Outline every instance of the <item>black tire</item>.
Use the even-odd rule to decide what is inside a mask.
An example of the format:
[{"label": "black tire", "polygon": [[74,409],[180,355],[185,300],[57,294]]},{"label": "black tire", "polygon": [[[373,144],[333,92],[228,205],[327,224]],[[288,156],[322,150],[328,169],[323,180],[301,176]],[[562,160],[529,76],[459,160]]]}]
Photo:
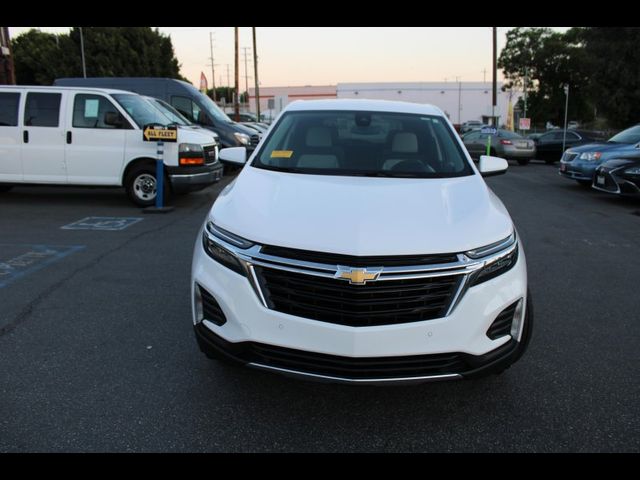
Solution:
[{"label": "black tire", "polygon": [[525,159],[519,158],[521,159],[517,159],[517,163],[522,166],[525,166],[529,164],[530,160],[531,159]]},{"label": "black tire", "polygon": [[576,180],[579,185],[585,188],[590,188],[592,185],[592,181],[588,180]]},{"label": "black tire", "polygon": [[[142,207],[147,207],[155,204],[156,196],[156,167],[149,164],[142,164],[133,168],[128,174],[125,180],[125,188],[128,198],[135,204]],[[170,185],[168,179],[165,174],[163,186],[164,193],[163,198],[163,204],[166,205],[170,197]]]},{"label": "black tire", "polygon": [[13,185],[0,185],[0,193],[4,193],[10,191],[13,187]]}]

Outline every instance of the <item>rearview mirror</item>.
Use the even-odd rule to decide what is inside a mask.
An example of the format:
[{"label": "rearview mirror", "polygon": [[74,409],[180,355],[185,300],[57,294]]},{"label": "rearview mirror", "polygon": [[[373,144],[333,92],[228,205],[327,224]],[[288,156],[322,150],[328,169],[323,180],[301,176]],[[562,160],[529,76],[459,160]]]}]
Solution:
[{"label": "rearview mirror", "polygon": [[247,159],[247,153],[245,147],[232,147],[222,149],[219,153],[219,157],[220,161],[227,162],[234,164],[241,165],[245,164]]},{"label": "rearview mirror", "polygon": [[504,159],[497,157],[482,155],[479,162],[479,170],[482,176],[486,177],[504,174],[508,167],[508,162]]}]

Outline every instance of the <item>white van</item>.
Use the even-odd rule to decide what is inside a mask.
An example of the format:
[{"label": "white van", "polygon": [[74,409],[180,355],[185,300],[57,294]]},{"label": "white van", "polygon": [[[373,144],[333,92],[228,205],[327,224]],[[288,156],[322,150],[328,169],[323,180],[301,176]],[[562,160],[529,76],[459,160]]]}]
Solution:
[{"label": "white van", "polygon": [[[0,192],[9,190],[12,186],[22,184],[44,184],[124,187],[131,201],[140,206],[154,205],[156,194],[156,169],[157,147],[156,142],[143,141],[143,126],[149,124],[171,125],[172,120],[145,98],[135,93],[109,89],[21,86],[0,86]],[[219,180],[222,175],[222,165],[218,160],[218,143],[215,134],[178,127],[178,142],[164,144],[165,191],[183,193],[201,189]]]}]

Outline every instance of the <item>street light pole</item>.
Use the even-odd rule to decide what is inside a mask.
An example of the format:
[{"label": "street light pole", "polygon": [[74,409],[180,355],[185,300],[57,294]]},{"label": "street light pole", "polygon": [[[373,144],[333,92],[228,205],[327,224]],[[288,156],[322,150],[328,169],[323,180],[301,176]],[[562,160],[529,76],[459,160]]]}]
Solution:
[{"label": "street light pole", "polygon": [[82,27],[79,27],[80,36],[81,48],[81,53],[83,72],[83,77],[85,78],[87,77],[86,72],[85,57],[84,48],[83,35],[83,31]]},{"label": "street light pole", "polygon": [[569,84],[566,84],[564,88],[565,93],[566,95],[565,114],[564,123],[563,138],[562,155],[564,155],[566,139],[567,127],[568,102],[569,100]]}]

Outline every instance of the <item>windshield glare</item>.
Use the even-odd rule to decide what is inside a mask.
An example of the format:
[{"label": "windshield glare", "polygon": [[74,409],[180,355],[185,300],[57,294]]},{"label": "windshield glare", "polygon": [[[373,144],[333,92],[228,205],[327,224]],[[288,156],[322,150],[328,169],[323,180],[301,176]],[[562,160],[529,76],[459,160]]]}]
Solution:
[{"label": "windshield glare", "polygon": [[185,126],[191,125],[193,124],[189,121],[176,110],[172,107],[158,99],[152,98],[148,98],[152,105],[157,108],[174,123],[178,125]]},{"label": "windshield glare", "polygon": [[472,175],[473,171],[452,132],[443,118],[436,116],[399,113],[354,111],[308,111],[285,113],[252,163],[253,167],[297,173],[333,175],[438,178]]},{"label": "windshield glare", "polygon": [[148,124],[156,124],[165,126],[175,123],[158,108],[141,96],[134,94],[112,94],[112,96],[127,112],[133,119],[137,125],[141,128]]},{"label": "windshield glare", "polygon": [[640,125],[636,125],[636,126],[626,129],[610,138],[609,141],[619,143],[634,144],[640,142]]}]

